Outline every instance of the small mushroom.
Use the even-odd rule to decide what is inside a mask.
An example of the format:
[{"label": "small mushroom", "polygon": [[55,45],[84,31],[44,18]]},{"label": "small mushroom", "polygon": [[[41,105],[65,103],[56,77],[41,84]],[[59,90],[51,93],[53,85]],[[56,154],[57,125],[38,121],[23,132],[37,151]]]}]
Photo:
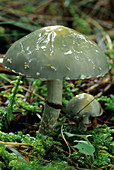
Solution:
[{"label": "small mushroom", "polygon": [[74,97],[68,102],[66,106],[66,110],[68,117],[75,119],[73,120],[78,120],[78,119],[80,120],[79,124],[79,128],[80,128],[85,131],[86,131],[89,126],[91,122],[89,119],[89,117],[94,117],[101,116],[103,112],[103,108],[102,110],[100,103],[91,95],[86,93],[82,93],[82,94],[77,95]]},{"label": "small mushroom", "polygon": [[42,133],[47,134],[51,133],[54,129],[60,110],[62,106],[62,80],[68,80],[85,79],[100,76],[106,74],[108,71],[108,64],[105,56],[101,49],[92,41],[85,36],[72,29],[62,26],[57,25],[55,26],[51,26],[42,28],[35,31],[17,41],[10,47],[5,56],[3,63],[4,66],[9,69],[16,72],[16,73],[42,80],[47,80],[47,100],[42,118],[40,125],[39,131]]}]

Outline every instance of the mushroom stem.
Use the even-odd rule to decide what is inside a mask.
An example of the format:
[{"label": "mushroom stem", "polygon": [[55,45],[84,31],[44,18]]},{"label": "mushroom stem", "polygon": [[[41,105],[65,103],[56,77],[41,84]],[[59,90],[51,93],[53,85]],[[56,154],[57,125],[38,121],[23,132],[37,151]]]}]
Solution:
[{"label": "mushroom stem", "polygon": [[86,131],[88,126],[90,125],[91,121],[90,121],[88,116],[84,117],[83,116],[82,120],[79,125],[79,128],[83,130],[84,131]]},{"label": "mushroom stem", "polygon": [[59,116],[60,111],[62,104],[62,80],[48,80],[47,83],[47,102],[45,106],[44,112],[42,118],[39,129],[39,132],[45,134],[49,134],[53,131],[56,124],[57,120]]}]

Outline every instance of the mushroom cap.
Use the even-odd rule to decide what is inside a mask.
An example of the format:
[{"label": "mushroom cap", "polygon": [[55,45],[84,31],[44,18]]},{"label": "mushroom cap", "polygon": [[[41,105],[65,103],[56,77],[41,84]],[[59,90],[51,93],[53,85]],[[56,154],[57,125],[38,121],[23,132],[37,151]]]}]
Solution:
[{"label": "mushroom cap", "polygon": [[77,118],[83,117],[87,117],[91,116],[92,117],[96,117],[102,115],[103,111],[101,107],[99,102],[91,95],[86,93],[82,93],[82,94],[77,95],[70,100],[66,106],[66,111],[69,117],[74,117],[74,119]]},{"label": "mushroom cap", "polygon": [[94,42],[90,40],[85,36],[72,29],[62,26],[56,25],[58,26],[54,26],[44,27],[33,32],[22,38],[14,43],[9,49],[6,54],[3,62],[3,66],[19,74],[41,79],[46,80],[54,80],[58,79],[62,80],[64,79],[68,80],[73,79],[83,79],[100,76],[106,74],[108,71],[108,66],[105,55],[102,51]]}]

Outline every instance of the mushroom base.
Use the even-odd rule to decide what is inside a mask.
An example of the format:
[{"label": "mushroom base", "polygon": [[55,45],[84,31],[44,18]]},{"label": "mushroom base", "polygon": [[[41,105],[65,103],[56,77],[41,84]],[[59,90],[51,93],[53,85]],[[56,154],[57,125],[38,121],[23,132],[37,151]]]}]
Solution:
[{"label": "mushroom base", "polygon": [[59,116],[60,111],[60,107],[57,107],[62,105],[62,80],[48,80],[47,83],[47,102],[45,106],[44,112],[42,118],[39,129],[39,132],[45,134],[49,134],[53,131],[56,124],[57,120]]},{"label": "mushroom base", "polygon": [[79,128],[84,131],[86,131],[89,126],[91,125],[91,120],[90,122],[89,117],[83,117],[81,122],[79,124]]}]

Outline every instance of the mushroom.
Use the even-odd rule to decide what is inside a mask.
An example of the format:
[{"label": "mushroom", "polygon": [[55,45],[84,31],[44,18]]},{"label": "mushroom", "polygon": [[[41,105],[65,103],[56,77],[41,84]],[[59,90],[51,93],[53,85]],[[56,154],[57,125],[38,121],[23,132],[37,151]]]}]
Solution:
[{"label": "mushroom", "polygon": [[62,106],[62,81],[63,79],[67,80],[74,79],[74,80],[78,79],[82,79],[94,77],[99,76],[106,74],[108,70],[108,66],[105,55],[102,51],[94,42],[90,40],[85,36],[72,29],[62,26],[57,25],[53,26],[44,27],[33,32],[17,41],[10,47],[5,56],[3,63],[4,67],[5,67],[19,74],[20,74],[43,80],[47,80],[47,100],[42,118],[39,129],[40,133],[48,134],[52,132],[55,126],[60,110]]},{"label": "mushroom", "polygon": [[91,122],[89,119],[89,117],[94,117],[101,116],[103,112],[103,108],[102,110],[100,103],[91,95],[86,93],[82,93],[82,94],[77,95],[70,100],[67,104],[66,107],[66,111],[68,115],[68,117],[73,118],[75,120],[80,119],[79,128],[85,131],[87,130],[87,127],[89,127]]}]

